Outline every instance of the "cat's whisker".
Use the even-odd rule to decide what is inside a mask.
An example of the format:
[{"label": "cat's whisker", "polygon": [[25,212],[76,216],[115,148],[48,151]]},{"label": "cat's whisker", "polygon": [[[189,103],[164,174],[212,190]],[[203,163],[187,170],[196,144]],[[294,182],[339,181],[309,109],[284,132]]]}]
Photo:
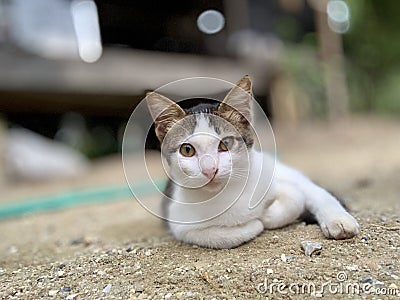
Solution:
[{"label": "cat's whisker", "polygon": [[[169,166],[180,175],[177,181],[170,181],[164,194],[176,201],[164,207],[163,215],[168,221],[169,227],[174,236],[183,241],[203,246],[217,248],[230,248],[238,246],[256,237],[266,228],[271,229],[285,226],[298,220],[303,215],[312,214],[319,223],[324,234],[329,238],[341,239],[350,238],[359,233],[359,224],[340,204],[332,195],[316,185],[300,173],[280,163],[269,153],[260,152],[252,146],[256,133],[250,125],[252,120],[252,82],[246,75],[230,90],[222,102],[209,99],[188,99],[179,104],[155,92],[147,94],[148,107],[155,122],[156,135],[162,143],[165,155],[173,162]],[[196,207],[182,204],[203,202],[207,204]],[[274,180],[269,184],[266,179],[274,175]],[[258,200],[256,206],[250,208],[250,203]],[[218,200],[209,203],[210,198]],[[197,174],[192,177],[186,173]],[[212,181],[207,180],[214,175]],[[230,206],[232,199],[236,201]]]}]

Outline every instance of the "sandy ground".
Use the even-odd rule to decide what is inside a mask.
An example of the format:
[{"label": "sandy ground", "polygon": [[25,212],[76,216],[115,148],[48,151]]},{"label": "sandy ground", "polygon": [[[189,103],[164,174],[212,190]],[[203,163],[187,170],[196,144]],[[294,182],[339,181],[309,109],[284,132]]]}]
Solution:
[{"label": "sandy ground", "polygon": [[[276,124],[275,132],[280,160],[298,168],[313,179],[346,199],[352,211],[362,226],[360,235],[350,240],[338,241],[325,239],[317,226],[300,223],[278,230],[266,231],[254,240],[235,249],[225,250],[210,250],[183,244],[174,240],[162,226],[161,222],[143,209],[133,199],[124,199],[117,202],[75,207],[67,210],[31,215],[0,221],[0,299],[248,299],[298,299],[322,297],[327,298],[400,299],[400,121],[363,117],[329,126],[322,123],[303,125],[291,130]],[[114,157],[97,162],[92,172],[83,178],[48,184],[21,184],[8,187],[2,191],[2,201],[88,187],[125,184],[120,158]],[[322,250],[308,258],[300,247],[301,242],[308,240],[322,243]]]}]

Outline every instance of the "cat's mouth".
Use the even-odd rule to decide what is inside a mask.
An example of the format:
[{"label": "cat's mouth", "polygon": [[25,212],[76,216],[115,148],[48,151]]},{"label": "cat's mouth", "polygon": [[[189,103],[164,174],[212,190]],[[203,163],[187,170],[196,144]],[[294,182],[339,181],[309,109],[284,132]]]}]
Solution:
[{"label": "cat's mouth", "polygon": [[209,180],[209,182],[215,181],[213,180],[215,179],[218,172],[218,168]]},{"label": "cat's mouth", "polygon": [[218,180],[214,180],[215,176],[209,180],[206,184],[206,186],[211,185],[215,185],[219,184]]},{"label": "cat's mouth", "polygon": [[221,182],[220,182],[216,180],[210,180],[204,187],[209,190],[212,191],[214,191],[220,188],[221,186]]},{"label": "cat's mouth", "polygon": [[220,187],[224,184],[224,180],[222,178],[218,178],[216,173],[210,180],[205,184],[205,187],[212,189],[214,189]]}]

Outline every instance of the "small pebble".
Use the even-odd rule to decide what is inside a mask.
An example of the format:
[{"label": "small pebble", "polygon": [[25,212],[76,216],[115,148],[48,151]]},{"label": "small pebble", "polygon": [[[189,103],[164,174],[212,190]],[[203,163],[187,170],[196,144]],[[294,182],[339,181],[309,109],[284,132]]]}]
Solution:
[{"label": "small pebble", "polygon": [[145,255],[147,256],[151,256],[152,255],[152,251],[151,250],[147,250],[146,252],[145,250]]},{"label": "small pebble", "polygon": [[289,255],[291,256],[286,256],[287,261],[290,261],[295,259],[295,256],[293,255]]},{"label": "small pebble", "polygon": [[389,285],[390,290],[391,289],[393,289],[397,290],[398,288],[399,287],[395,284],[393,283]]},{"label": "small pebble", "polygon": [[380,217],[381,222],[387,222],[387,217],[383,216]]},{"label": "small pebble", "polygon": [[365,277],[361,280],[361,283],[370,283],[377,286],[383,286],[384,284],[384,282],[382,282],[369,275]]},{"label": "small pebble", "polygon": [[274,273],[273,269],[269,268],[267,268],[267,274],[270,275]]},{"label": "small pebble", "polygon": [[141,267],[141,263],[140,262],[136,262],[134,265],[134,270],[139,270]]},{"label": "small pebble", "polygon": [[39,283],[45,282],[44,281],[46,277],[39,277],[37,280],[38,284]]},{"label": "small pebble", "polygon": [[385,283],[380,281],[376,280],[374,281],[374,285],[381,286],[385,285],[383,284]]},{"label": "small pebble", "polygon": [[268,263],[272,260],[269,258],[267,259],[263,259],[262,262],[264,264],[270,264]]},{"label": "small pebble", "polygon": [[345,268],[350,271],[357,271],[359,269],[358,265],[348,265],[350,266],[346,266]]},{"label": "small pebble", "polygon": [[110,292],[112,285],[111,284],[107,284],[102,291],[102,293],[105,293],[106,294]]},{"label": "small pebble", "polygon": [[361,279],[361,283],[372,283],[374,282],[374,278],[370,275],[367,276]]},{"label": "small pebble", "polygon": [[12,245],[9,249],[9,253],[12,254],[16,254],[18,252],[18,248],[17,247],[13,245],[13,247]]},{"label": "small pebble", "polygon": [[74,294],[68,295],[66,298],[66,300],[74,300],[79,294],[80,293],[76,293]]},{"label": "small pebble", "polygon": [[311,256],[314,252],[319,251],[322,249],[322,244],[318,242],[307,241],[303,241],[302,243],[301,241],[301,246],[307,256]]},{"label": "small pebble", "polygon": [[316,292],[315,295],[316,298],[322,298],[323,296],[323,294],[318,292]]},{"label": "small pebble", "polygon": [[394,274],[392,274],[391,277],[396,280],[399,280],[400,278],[400,277]]},{"label": "small pebble", "polygon": [[57,272],[57,276],[60,277],[64,277],[65,272],[60,270],[60,271]]},{"label": "small pebble", "polygon": [[369,240],[370,239],[366,236],[362,236],[361,239],[362,242],[365,242]]},{"label": "small pebble", "polygon": [[167,293],[164,297],[164,299],[171,299],[172,295],[172,293]]},{"label": "small pebble", "polygon": [[58,292],[58,290],[50,290],[48,293],[49,296],[55,296]]},{"label": "small pebble", "polygon": [[79,238],[74,239],[70,241],[70,245],[78,245],[83,243],[84,242],[84,238],[83,237],[79,237]]},{"label": "small pebble", "polygon": [[286,255],[285,254],[281,254],[281,260],[286,263],[287,261]]},{"label": "small pebble", "polygon": [[189,297],[193,297],[195,294],[194,293],[189,291],[189,292],[186,293],[186,296]]},{"label": "small pebble", "polygon": [[61,287],[60,291],[61,290],[63,292],[70,292],[71,290],[71,288],[69,287],[63,287],[65,286]]},{"label": "small pebble", "polygon": [[144,289],[143,285],[139,282],[134,282],[134,284],[133,284],[135,292],[140,292],[140,293],[144,291]]}]

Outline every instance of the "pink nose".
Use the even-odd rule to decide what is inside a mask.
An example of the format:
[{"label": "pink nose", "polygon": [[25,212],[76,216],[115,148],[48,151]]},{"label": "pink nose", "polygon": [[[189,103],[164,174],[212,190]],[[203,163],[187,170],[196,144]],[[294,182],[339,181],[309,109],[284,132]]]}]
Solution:
[{"label": "pink nose", "polygon": [[208,179],[212,179],[215,175],[218,169],[215,167],[208,169],[202,169],[202,173],[206,176],[207,176]]},{"label": "pink nose", "polygon": [[212,179],[215,175],[218,169],[217,168],[217,161],[210,155],[206,154],[201,157],[199,163],[201,171],[207,178]]}]

